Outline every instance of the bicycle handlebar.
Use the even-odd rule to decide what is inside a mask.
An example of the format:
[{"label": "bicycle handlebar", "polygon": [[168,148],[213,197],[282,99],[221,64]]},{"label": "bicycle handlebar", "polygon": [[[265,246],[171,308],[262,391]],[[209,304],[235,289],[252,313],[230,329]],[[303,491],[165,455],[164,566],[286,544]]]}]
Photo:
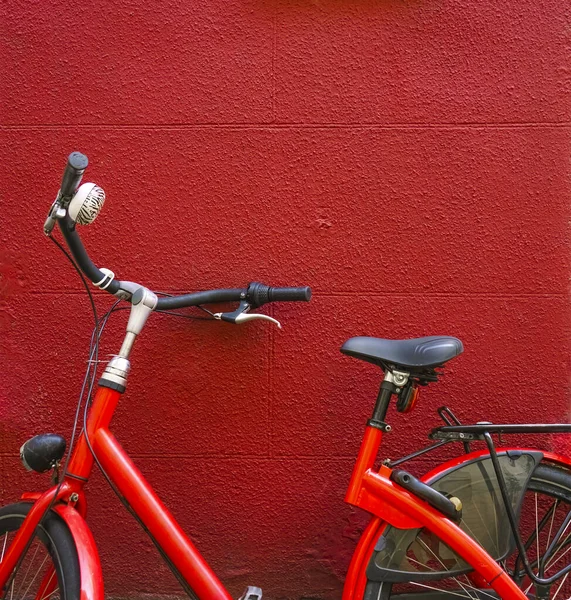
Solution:
[{"label": "bicycle handlebar", "polygon": [[156,310],[171,310],[205,304],[212,304],[230,302],[237,302],[246,297],[247,289],[218,289],[216,290],[201,291],[177,296],[163,297],[158,298]]},{"label": "bicycle handlebar", "polygon": [[67,199],[71,199],[78,187],[84,172],[88,164],[88,160],[86,156],[79,152],[74,152],[69,155],[67,164],[64,173],[60,190],[60,197]]},{"label": "bicycle handlebar", "polygon": [[170,310],[202,304],[211,304],[247,300],[254,309],[269,302],[280,301],[309,301],[311,297],[311,290],[308,286],[296,288],[284,288],[272,287],[259,283],[253,282],[245,289],[223,289],[204,291],[169,297],[162,297],[158,299],[156,310]]},{"label": "bicycle handlebar", "polygon": [[[81,270],[90,281],[95,284],[104,280],[105,275],[91,260],[75,228],[75,224],[67,217],[57,220],[63,236],[76,262]],[[120,281],[114,280],[106,287],[106,291],[115,294],[120,289]]]},{"label": "bicycle handlebar", "polygon": [[[223,289],[204,291],[169,297],[162,297],[158,299],[155,310],[171,310],[203,304],[210,304],[239,301],[247,301],[253,309],[270,302],[283,301],[309,301],[311,297],[311,290],[309,286],[299,287],[273,287],[258,283],[252,283],[245,289]],[[58,223],[67,245],[80,269],[91,282],[100,287],[109,275],[99,269],[90,258],[75,227],[74,221],[67,216],[59,218]],[[73,152],[69,157],[65,170],[60,191],[60,198],[67,198],[72,196],[77,188],[88,163],[87,157],[79,152]],[[115,295],[122,290],[121,281],[113,279],[102,288]]]}]

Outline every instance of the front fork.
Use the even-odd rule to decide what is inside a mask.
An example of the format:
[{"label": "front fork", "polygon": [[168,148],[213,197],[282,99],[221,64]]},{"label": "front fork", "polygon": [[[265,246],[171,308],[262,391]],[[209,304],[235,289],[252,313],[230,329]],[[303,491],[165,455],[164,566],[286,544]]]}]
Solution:
[{"label": "front fork", "polygon": [[4,589],[12,573],[23,556],[31,541],[40,522],[47,511],[52,505],[74,493],[72,487],[68,482],[64,481],[59,485],[55,486],[38,497],[32,506],[28,514],[19,528],[0,565],[0,591]]}]

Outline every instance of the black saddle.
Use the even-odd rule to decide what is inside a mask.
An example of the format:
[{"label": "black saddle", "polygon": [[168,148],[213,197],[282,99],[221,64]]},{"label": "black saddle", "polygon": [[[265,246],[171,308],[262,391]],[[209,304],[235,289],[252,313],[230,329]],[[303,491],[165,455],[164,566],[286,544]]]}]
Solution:
[{"label": "black saddle", "polygon": [[419,371],[440,366],[463,352],[462,342],[457,338],[446,336],[432,336],[420,338],[401,340],[392,340],[370,337],[354,337],[345,342],[341,348],[342,353],[368,362],[379,366],[385,369],[389,366],[404,368],[402,370]]}]

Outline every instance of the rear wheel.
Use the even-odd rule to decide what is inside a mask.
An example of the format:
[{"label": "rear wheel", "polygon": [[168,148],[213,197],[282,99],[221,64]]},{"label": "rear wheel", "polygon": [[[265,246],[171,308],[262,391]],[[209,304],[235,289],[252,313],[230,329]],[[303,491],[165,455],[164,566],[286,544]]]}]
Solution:
[{"label": "rear wheel", "polygon": [[[65,523],[57,514],[50,512],[45,516],[21,561],[14,571],[5,588],[1,592],[1,597],[7,600],[78,600],[80,596],[80,572],[77,552],[72,535]],[[0,508],[0,564],[10,544],[29,511],[32,504],[22,502]]]},{"label": "rear wheel", "polygon": [[[546,463],[541,463],[535,469],[525,490],[519,521],[520,534],[527,551],[528,560],[535,574],[542,571],[542,578],[549,578],[571,563],[571,471]],[[451,600],[455,598],[465,598],[469,600],[485,600],[499,598],[494,590],[486,586],[475,573],[466,569],[458,573],[460,561],[452,551],[440,542],[436,545],[434,536],[423,529],[406,540],[407,548],[402,550],[402,554],[418,571],[429,575],[428,579],[415,581],[405,580],[404,574],[400,583],[368,580],[363,600]],[[536,586],[526,573],[518,550],[514,550],[501,562],[502,566],[527,597],[534,600],[569,600],[571,596],[571,573],[565,574],[549,586],[543,588]],[[430,572],[446,572],[452,565],[456,570],[455,576],[443,576],[431,581]],[[375,548],[382,547],[385,535],[387,543],[389,538],[384,531]]]}]

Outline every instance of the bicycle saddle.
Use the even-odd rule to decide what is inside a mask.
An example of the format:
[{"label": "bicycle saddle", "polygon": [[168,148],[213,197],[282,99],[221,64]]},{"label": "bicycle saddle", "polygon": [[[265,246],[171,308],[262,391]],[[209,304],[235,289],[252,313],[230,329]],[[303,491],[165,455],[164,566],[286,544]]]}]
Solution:
[{"label": "bicycle saddle", "polygon": [[392,340],[370,337],[353,337],[346,341],[341,348],[341,352],[352,357],[383,367],[387,365],[395,365],[410,370],[421,369],[439,366],[463,352],[462,342],[457,338],[446,336],[431,336],[420,338],[401,340]]}]

